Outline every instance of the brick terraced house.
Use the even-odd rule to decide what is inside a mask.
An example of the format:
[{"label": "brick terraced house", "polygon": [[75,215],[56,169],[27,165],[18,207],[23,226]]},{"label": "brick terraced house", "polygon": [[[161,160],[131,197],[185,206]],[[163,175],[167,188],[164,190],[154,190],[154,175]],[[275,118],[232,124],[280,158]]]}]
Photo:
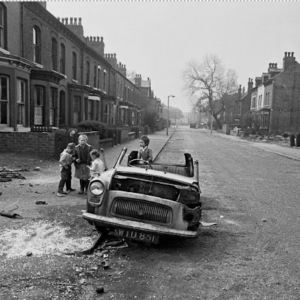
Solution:
[{"label": "brick terraced house", "polygon": [[114,125],[139,125],[141,121],[141,110],[143,101],[141,88],[126,78],[126,66],[117,62],[116,54],[105,54],[105,45],[102,37],[85,37],[80,18],[69,18],[57,19],[51,13],[47,11],[45,2],[0,2],[0,131],[30,131],[31,126],[50,126],[57,127],[72,126],[83,120],[95,120]]},{"label": "brick terraced house", "polygon": [[256,78],[256,84],[251,94],[251,112],[253,122],[257,124],[261,132],[265,134],[281,134],[284,132],[300,133],[300,65],[296,60],[293,52],[285,52],[282,69],[277,67],[277,63],[270,63],[267,72]]},{"label": "brick terraced house", "polygon": [[281,134],[285,132],[294,133],[300,133],[300,64],[297,62],[293,52],[285,52],[283,60],[283,67],[279,68],[276,63],[270,63],[267,72],[262,73],[261,76],[255,77],[255,86],[253,86],[253,80],[249,78],[247,92],[243,89],[239,88],[238,93],[231,96],[227,100],[224,123],[229,125],[231,129],[236,126],[244,129],[250,126],[261,133],[269,135],[272,134]]}]

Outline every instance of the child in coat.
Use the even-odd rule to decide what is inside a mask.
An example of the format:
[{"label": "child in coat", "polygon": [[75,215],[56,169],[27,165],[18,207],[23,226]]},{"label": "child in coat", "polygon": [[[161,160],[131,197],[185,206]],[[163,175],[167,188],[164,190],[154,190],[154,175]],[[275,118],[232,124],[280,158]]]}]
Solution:
[{"label": "child in coat", "polygon": [[[61,197],[65,196],[72,191],[76,190],[71,188],[72,170],[73,157],[75,149],[75,144],[73,143],[69,143],[66,148],[60,155],[60,161],[59,159],[61,177],[58,188],[57,196]],[[67,192],[63,191],[65,184],[66,186]]]},{"label": "child in coat", "polygon": [[91,173],[91,178],[101,175],[105,170],[105,166],[103,162],[100,158],[100,154],[98,150],[94,149],[95,150],[92,150],[90,154],[92,161],[92,165],[87,167],[90,169]]},{"label": "child in coat", "polygon": [[141,159],[150,163],[154,162],[153,161],[153,154],[152,150],[148,147],[150,142],[149,137],[145,135],[144,135],[140,137],[139,142],[141,148],[140,149],[138,153],[138,159]]}]

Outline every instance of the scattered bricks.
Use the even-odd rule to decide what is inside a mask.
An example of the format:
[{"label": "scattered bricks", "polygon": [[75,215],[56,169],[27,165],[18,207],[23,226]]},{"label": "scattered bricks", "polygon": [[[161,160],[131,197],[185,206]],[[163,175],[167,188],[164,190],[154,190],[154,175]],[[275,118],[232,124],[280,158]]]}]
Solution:
[{"label": "scattered bricks", "polygon": [[97,295],[98,294],[104,293],[104,287],[100,287],[96,288]]}]

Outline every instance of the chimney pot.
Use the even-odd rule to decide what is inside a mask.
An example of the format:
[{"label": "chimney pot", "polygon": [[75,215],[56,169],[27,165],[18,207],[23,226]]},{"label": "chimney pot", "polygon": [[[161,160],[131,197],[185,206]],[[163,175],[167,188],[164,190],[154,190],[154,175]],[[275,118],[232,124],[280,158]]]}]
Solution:
[{"label": "chimney pot", "polygon": [[287,52],[285,52],[285,58],[287,56]]},{"label": "chimney pot", "polygon": [[114,53],[114,58],[116,58],[116,53]]},{"label": "chimney pot", "polygon": [[71,16],[70,21],[70,25],[73,25],[73,18]]},{"label": "chimney pot", "polygon": [[65,24],[68,25],[68,18],[65,18]]},{"label": "chimney pot", "polygon": [[79,25],[81,25],[81,20],[83,19],[79,18]]},{"label": "chimney pot", "polygon": [[96,41],[96,37],[93,37],[93,40]]},{"label": "chimney pot", "polygon": [[77,18],[74,18],[74,24],[77,25]]},{"label": "chimney pot", "polygon": [[99,42],[99,35],[97,38],[97,42]]},{"label": "chimney pot", "polygon": [[101,37],[101,42],[103,42],[103,37]]},{"label": "chimney pot", "polygon": [[293,51],[291,54],[292,58],[293,57],[294,53]]}]

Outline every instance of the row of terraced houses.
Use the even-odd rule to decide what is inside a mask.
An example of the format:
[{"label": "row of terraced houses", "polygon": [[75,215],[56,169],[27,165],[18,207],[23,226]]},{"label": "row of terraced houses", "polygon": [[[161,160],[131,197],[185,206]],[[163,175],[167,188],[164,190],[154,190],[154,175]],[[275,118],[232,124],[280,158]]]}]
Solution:
[{"label": "row of terraced houses", "polygon": [[29,131],[32,126],[50,126],[57,127],[72,126],[84,120],[95,120],[111,125],[140,125],[143,111],[150,107],[162,116],[162,107],[160,99],[156,98],[152,89],[150,79],[144,80],[139,73],[130,81],[126,75],[126,65],[117,61],[116,54],[106,54],[103,37],[85,37],[81,18],[71,18],[57,19],[46,8],[46,2],[0,2],[0,131]]},{"label": "row of terraced houses", "polygon": [[300,133],[300,64],[297,62],[293,52],[284,52],[282,67],[278,68],[277,63],[269,63],[267,70],[256,77],[253,83],[253,79],[249,78],[247,89],[239,87],[238,93],[226,99],[224,120],[223,121],[232,128],[237,127],[243,128],[252,127],[263,134],[281,134],[285,132],[290,133]]}]

